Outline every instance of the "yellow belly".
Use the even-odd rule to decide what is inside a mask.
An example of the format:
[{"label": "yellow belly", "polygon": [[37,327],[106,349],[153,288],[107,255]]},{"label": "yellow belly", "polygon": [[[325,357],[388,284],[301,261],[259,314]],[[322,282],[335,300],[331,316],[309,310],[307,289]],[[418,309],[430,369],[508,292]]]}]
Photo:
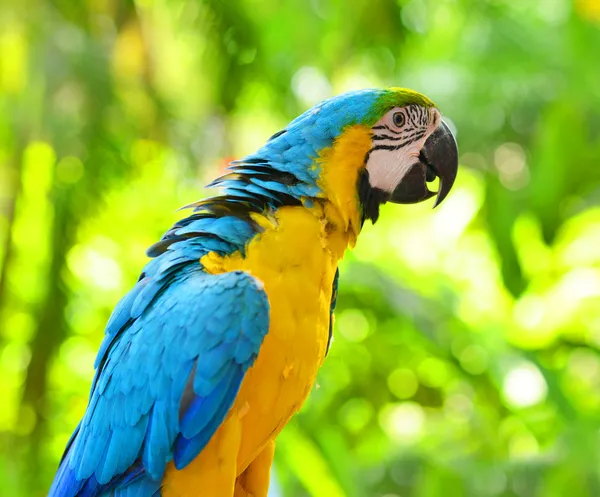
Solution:
[{"label": "yellow belly", "polygon": [[241,269],[249,272],[264,284],[270,305],[270,328],[255,363],[246,375],[232,411],[242,413],[242,437],[238,460],[238,470],[240,474],[262,449],[267,442],[274,437],[300,407],[314,384],[317,372],[324,358],[328,340],[332,285],[340,254],[328,244],[319,243],[323,238],[323,222],[303,207],[289,207],[278,211],[276,228],[267,231],[249,245],[245,259],[238,255],[216,262],[203,260],[208,270],[217,272]]},{"label": "yellow belly", "polygon": [[[255,363],[247,372],[238,395],[228,417],[237,416],[240,421],[241,433],[234,441],[237,445],[237,475],[241,474],[263,449],[279,432],[303,403],[314,384],[316,376],[325,356],[329,332],[330,306],[333,280],[338,263],[348,243],[348,235],[342,230],[338,231],[324,215],[320,216],[302,207],[285,207],[278,210],[275,222],[264,222],[265,231],[250,242],[244,258],[238,253],[226,257],[210,254],[200,260],[207,271],[213,273],[241,270],[247,271],[263,283],[270,303],[270,326]],[[202,453],[203,466],[219,459],[218,451],[228,451],[211,442]],[[197,465],[193,464],[178,473],[177,478],[195,478],[191,473]],[[174,477],[172,468],[167,471],[167,477]]]}]

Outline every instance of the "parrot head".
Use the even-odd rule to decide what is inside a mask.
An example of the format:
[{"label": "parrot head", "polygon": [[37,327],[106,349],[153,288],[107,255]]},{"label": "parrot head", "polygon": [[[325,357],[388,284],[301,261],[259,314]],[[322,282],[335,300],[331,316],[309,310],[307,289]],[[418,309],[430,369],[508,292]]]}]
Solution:
[{"label": "parrot head", "polygon": [[434,206],[438,205],[448,195],[457,174],[458,154],[455,139],[432,101],[423,95],[408,89],[391,88],[362,90],[343,94],[322,102],[290,122],[288,126],[271,137],[257,152],[230,164],[227,173],[207,186],[224,188],[226,193],[191,205],[200,210],[208,209],[212,212],[227,203],[227,212],[243,209],[260,212],[277,209],[286,205],[301,205],[310,208],[317,204],[328,203],[337,211],[346,228],[358,233],[365,220],[377,221],[380,206],[385,203],[417,203],[436,195],[427,185],[439,178],[439,186]]},{"label": "parrot head", "polygon": [[458,153],[455,139],[448,127],[441,119],[440,113],[426,97],[406,89],[393,89],[380,98],[373,114],[366,122],[367,127],[375,118],[379,119],[370,127],[371,143],[364,160],[364,169],[359,186],[359,195],[366,217],[376,220],[377,215],[376,206],[387,201],[401,204],[416,203],[430,198],[437,193],[428,189],[428,184],[439,178],[439,187],[434,207],[440,204],[448,194],[455,180],[458,164]]}]

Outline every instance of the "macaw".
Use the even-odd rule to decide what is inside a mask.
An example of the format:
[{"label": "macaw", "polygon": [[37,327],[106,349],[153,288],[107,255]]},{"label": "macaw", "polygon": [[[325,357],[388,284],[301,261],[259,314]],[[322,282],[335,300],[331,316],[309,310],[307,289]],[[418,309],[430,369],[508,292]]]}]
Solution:
[{"label": "macaw", "polygon": [[272,136],[257,152],[231,163],[225,173],[208,186],[222,188],[224,193],[190,204],[192,214],[174,225],[147,253],[151,258],[133,289],[119,302],[109,320],[98,354],[87,410],[68,443],[49,494],[59,496],[266,497],[277,436],[307,398],[330,344],[338,278],[338,264],[346,249],[353,247],[365,221],[376,222],[382,203],[416,203],[436,195],[426,184],[439,177],[436,206],[448,195],[457,173],[458,155],[455,139],[432,101],[417,92],[401,88],[359,90],[325,100],[290,122],[288,126]]}]

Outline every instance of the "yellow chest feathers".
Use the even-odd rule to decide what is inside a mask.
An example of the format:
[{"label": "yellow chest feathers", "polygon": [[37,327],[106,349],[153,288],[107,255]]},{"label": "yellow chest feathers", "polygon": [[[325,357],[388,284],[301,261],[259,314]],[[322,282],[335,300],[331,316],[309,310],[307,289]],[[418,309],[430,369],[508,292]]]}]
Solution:
[{"label": "yellow chest feathers", "polygon": [[[317,207],[311,210],[297,206],[281,207],[272,219],[257,215],[255,219],[265,230],[253,238],[248,245],[244,256],[238,252],[224,257],[212,253],[202,258],[201,262],[208,273],[216,273],[237,270],[247,271],[263,283],[270,302],[271,312],[271,328],[281,320],[311,323],[313,328],[322,319],[328,320],[329,308],[333,278],[339,261],[348,245],[351,235],[330,220],[332,215],[326,215],[322,207]],[[278,332],[284,330],[272,330]]]},{"label": "yellow chest feathers", "polygon": [[242,470],[252,461],[268,441],[274,437],[300,407],[311,390],[325,355],[329,333],[330,306],[333,280],[338,263],[348,243],[349,234],[336,228],[326,216],[302,207],[283,207],[277,211],[275,220],[261,219],[266,230],[254,238],[247,247],[245,257],[238,253],[226,257],[210,254],[202,258],[201,262],[209,273],[237,270],[246,270],[263,283],[270,303],[270,326],[255,363],[247,373],[232,411],[243,417],[243,436],[238,458],[238,469]]}]

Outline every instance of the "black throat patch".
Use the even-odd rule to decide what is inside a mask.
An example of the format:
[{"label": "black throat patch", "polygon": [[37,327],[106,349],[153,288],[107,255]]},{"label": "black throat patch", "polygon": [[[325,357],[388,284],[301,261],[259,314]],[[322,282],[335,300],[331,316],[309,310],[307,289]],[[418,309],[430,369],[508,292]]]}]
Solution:
[{"label": "black throat patch", "polygon": [[379,207],[390,199],[390,194],[378,188],[371,187],[369,176],[369,172],[366,168],[359,174],[358,183],[358,193],[359,199],[362,209],[361,225],[369,218],[374,224],[379,216]]}]

